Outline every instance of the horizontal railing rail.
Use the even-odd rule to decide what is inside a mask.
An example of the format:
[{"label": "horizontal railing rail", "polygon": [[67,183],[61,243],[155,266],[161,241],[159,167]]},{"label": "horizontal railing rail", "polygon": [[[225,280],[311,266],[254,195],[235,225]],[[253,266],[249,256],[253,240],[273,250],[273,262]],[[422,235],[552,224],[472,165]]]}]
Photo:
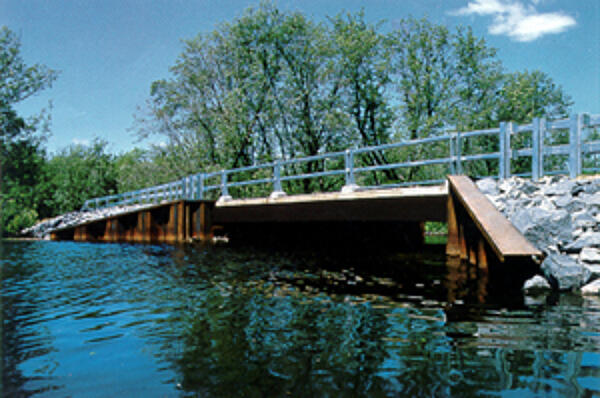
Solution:
[{"label": "horizontal railing rail", "polygon": [[[444,178],[431,177],[406,181],[400,180],[372,185],[357,185],[357,176],[432,166],[441,167],[445,174],[463,174],[466,166],[472,162],[483,161],[497,162],[497,174],[491,177],[503,179],[514,175],[532,177],[535,181],[545,175],[567,174],[572,178],[586,172],[600,171],[600,133],[600,115],[577,114],[565,119],[549,121],[543,118],[536,118],[530,123],[519,125],[511,122],[501,123],[499,127],[465,132],[455,132],[419,139],[351,149],[335,152],[325,153],[299,158],[281,159],[266,163],[212,172],[193,174],[171,182],[128,192],[86,200],[81,210],[87,210],[126,205],[150,205],[165,201],[205,199],[209,193],[217,191],[221,200],[231,199],[228,189],[246,187],[252,185],[270,185],[271,197],[286,195],[281,183],[337,176],[343,176],[342,192],[350,192],[355,190],[437,184],[442,183]],[[381,155],[389,151],[396,151],[430,144],[439,144],[442,152],[430,159],[411,159],[412,152],[406,152],[403,158],[393,157],[385,162],[365,161],[364,157],[379,155],[379,159],[386,159]],[[470,142],[488,136],[490,151],[481,153],[465,153]],[[513,164],[519,159],[530,159],[530,169],[512,173]],[[297,167],[311,163],[322,162],[318,169],[308,172]],[[545,168],[548,159],[557,157],[565,158],[553,161],[559,169]],[[564,130],[562,142],[548,132]],[[594,160],[595,164],[591,166],[584,164],[585,158]],[[326,162],[333,162],[337,168],[327,169]],[[473,175],[480,178],[485,175]]]}]

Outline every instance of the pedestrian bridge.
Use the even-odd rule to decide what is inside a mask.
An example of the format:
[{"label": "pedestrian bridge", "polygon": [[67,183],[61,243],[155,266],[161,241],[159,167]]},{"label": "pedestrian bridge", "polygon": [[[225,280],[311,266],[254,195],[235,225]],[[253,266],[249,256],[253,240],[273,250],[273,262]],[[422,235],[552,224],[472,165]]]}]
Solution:
[{"label": "pedestrian bridge", "polygon": [[73,226],[55,230],[51,235],[53,240],[112,242],[176,243],[211,240],[216,228],[235,235],[240,229],[248,231],[260,240],[260,235],[276,232],[296,230],[298,239],[305,239],[317,229],[326,234],[338,235],[351,224],[359,227],[354,231],[358,234],[394,226],[390,242],[409,242],[413,247],[423,245],[423,221],[444,221],[448,223],[448,236],[447,253],[487,268],[490,262],[536,261],[542,254],[529,243],[477,188],[469,178],[464,176],[449,176],[447,184],[438,186],[403,188],[359,192],[329,193],[268,198],[241,199],[224,201],[204,200],[178,200],[166,202]]},{"label": "pedestrian bridge", "polygon": [[[141,209],[54,231],[52,238],[85,241],[174,242],[211,239],[217,230],[234,234],[244,230],[248,238],[296,230],[299,240],[322,233],[330,239],[345,233],[351,225],[354,233],[368,235],[372,230],[382,229],[410,244],[417,245],[422,242],[424,221],[442,221],[448,223],[447,253],[480,264],[538,258],[542,256],[494,207],[465,174],[472,174],[478,170],[472,164],[484,162],[487,168],[497,170],[496,178],[509,178],[516,168],[521,176],[538,179],[547,174],[567,174],[574,177],[583,173],[600,171],[598,165],[600,116],[575,115],[570,118],[552,121],[537,118],[528,124],[503,123],[497,128],[466,132],[452,132],[422,139],[320,154],[302,158],[283,159],[241,168],[190,175],[173,182],[126,193],[91,199],[85,202],[83,210],[131,204],[142,205]],[[307,194],[286,194],[291,185],[317,181],[317,186],[339,186],[341,191]],[[245,198],[249,187],[262,187],[263,198]],[[490,148],[488,152],[475,153],[469,148]],[[382,172],[393,176],[381,183]],[[419,153],[431,153],[429,158],[418,157]],[[566,143],[556,137],[569,137]],[[425,178],[406,178],[415,175]],[[423,148],[436,149],[427,152]]]}]

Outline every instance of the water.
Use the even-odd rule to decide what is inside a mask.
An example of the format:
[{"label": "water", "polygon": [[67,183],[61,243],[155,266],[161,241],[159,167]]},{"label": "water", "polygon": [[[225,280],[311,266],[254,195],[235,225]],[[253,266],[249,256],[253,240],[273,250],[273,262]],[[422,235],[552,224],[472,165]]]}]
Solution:
[{"label": "water", "polygon": [[443,254],[433,249],[426,255],[349,256],[268,251],[253,249],[217,247],[213,248],[55,242],[4,242],[2,265],[2,395],[7,397],[34,396],[82,397],[143,396],[295,396],[341,397],[350,396],[600,396],[600,299],[565,294],[526,299],[517,291],[508,292],[472,270],[446,263]]}]

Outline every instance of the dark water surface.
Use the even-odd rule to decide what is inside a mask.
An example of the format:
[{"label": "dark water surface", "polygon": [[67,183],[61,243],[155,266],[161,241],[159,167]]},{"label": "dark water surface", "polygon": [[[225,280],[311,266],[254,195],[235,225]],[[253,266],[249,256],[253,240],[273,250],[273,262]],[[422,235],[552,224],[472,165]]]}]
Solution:
[{"label": "dark water surface", "polygon": [[2,396],[112,397],[199,396],[253,397],[268,396],[319,397],[376,396],[598,396],[600,392],[600,299],[565,294],[533,298],[499,288],[474,270],[447,263],[442,253],[433,249],[426,255],[351,256],[263,251],[254,249],[48,242],[4,242],[2,258]]}]

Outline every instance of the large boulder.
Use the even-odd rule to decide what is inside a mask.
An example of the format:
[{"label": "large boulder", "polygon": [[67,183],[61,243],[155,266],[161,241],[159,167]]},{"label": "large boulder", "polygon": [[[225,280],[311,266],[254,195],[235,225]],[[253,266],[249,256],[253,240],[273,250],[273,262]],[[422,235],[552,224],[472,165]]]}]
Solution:
[{"label": "large boulder", "polygon": [[539,208],[532,207],[530,208],[521,208],[517,210],[509,218],[516,228],[536,247],[540,250],[545,251],[547,247],[557,244],[564,245],[572,240],[572,227],[570,214],[566,210],[549,211]]},{"label": "large boulder", "polygon": [[574,259],[567,255],[559,254],[550,254],[542,263],[541,268],[544,274],[551,284],[560,290],[569,290],[578,288],[585,284],[590,279],[590,272],[584,266]]}]

